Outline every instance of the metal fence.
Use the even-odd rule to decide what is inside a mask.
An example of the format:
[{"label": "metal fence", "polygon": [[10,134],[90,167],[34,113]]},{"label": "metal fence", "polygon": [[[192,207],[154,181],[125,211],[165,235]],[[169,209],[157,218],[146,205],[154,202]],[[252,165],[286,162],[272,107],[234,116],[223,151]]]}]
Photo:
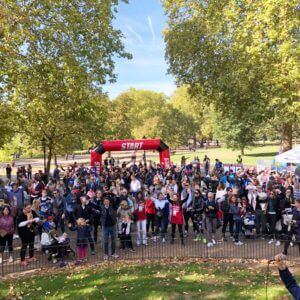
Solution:
[{"label": "metal fence", "polygon": [[[156,241],[152,239],[147,239],[147,245],[136,246],[135,239],[135,235],[132,235],[132,239],[134,250],[128,249],[121,249],[121,244],[118,238],[116,241],[116,252],[119,257],[115,258],[109,255],[108,260],[156,260],[168,258],[222,258],[270,260],[278,253],[282,252],[285,241],[281,239],[281,245],[276,247],[275,243],[269,244],[269,237],[258,237],[254,239],[243,240],[243,245],[237,246],[230,238],[228,241],[216,240],[216,244],[210,248],[200,239],[195,239],[191,237],[184,238],[184,244],[183,246],[180,239],[176,238],[172,244],[169,239],[165,242],[160,239]],[[3,256],[3,261],[0,267],[0,273],[3,277],[8,274],[43,268],[50,268],[62,266],[66,264],[72,265],[78,263],[77,250],[76,241],[72,241],[69,245],[53,245],[40,250],[35,250],[35,255],[36,261],[32,261],[26,266],[20,265],[20,246],[15,248],[13,252],[13,262],[9,262],[9,253],[5,252]],[[92,255],[90,244],[87,245],[87,258],[80,262],[81,264],[88,263],[98,263],[104,260],[104,254],[102,241],[95,244],[95,254]],[[288,250],[288,259],[294,260],[299,258],[299,245],[291,243]]]}]

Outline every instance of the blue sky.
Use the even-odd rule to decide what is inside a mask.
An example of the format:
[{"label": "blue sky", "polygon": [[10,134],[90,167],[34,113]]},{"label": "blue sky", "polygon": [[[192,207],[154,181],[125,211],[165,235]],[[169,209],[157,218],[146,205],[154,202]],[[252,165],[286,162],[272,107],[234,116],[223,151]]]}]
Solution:
[{"label": "blue sky", "polygon": [[165,45],[163,40],[162,31],[165,26],[166,19],[160,0],[129,0],[129,5],[121,2],[119,6],[119,11],[114,22],[116,27],[122,30],[125,37],[123,42],[127,51],[133,55],[133,59],[129,60],[115,58],[116,66],[115,72],[118,76],[117,82],[113,84],[108,84],[103,88],[109,95],[112,100],[122,92],[128,90],[131,86],[140,89],[149,89],[169,95],[176,89],[173,77],[167,74],[167,64],[164,58],[164,51]]}]

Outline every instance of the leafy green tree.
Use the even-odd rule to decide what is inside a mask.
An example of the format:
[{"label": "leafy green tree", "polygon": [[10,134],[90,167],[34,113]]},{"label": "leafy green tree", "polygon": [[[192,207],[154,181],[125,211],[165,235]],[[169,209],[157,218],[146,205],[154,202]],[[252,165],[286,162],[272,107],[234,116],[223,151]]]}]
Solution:
[{"label": "leafy green tree", "polygon": [[186,84],[190,85],[190,92],[195,95],[203,95],[203,90],[208,100],[214,102],[216,109],[222,113],[223,117],[229,118],[233,111],[247,111],[249,106],[253,106],[251,110],[254,115],[250,123],[256,120],[256,125],[263,124],[274,118],[274,122],[280,117],[282,125],[282,144],[284,151],[291,146],[293,124],[299,123],[299,118],[295,112],[299,109],[299,102],[294,102],[298,89],[299,76],[297,59],[299,52],[296,36],[299,25],[299,19],[297,13],[297,4],[296,0],[262,1],[204,1],[192,0],[186,1],[174,0],[164,0],[163,4],[168,18],[168,27],[165,31],[165,39],[167,44],[166,55],[170,66],[169,71],[176,76],[178,85]]},{"label": "leafy green tree", "polygon": [[[106,121],[107,116],[103,114],[105,105],[99,104],[103,98],[101,86],[106,82],[115,80],[113,56],[131,58],[124,50],[121,31],[114,29],[112,24],[119,0],[68,0],[64,1],[44,0],[21,1],[9,0],[2,0],[4,22],[1,23],[0,34],[1,43],[0,54],[1,67],[0,72],[0,86],[4,95],[2,101],[10,101],[14,106],[18,130],[29,138],[33,147],[40,147],[41,138],[45,138],[48,155],[47,170],[49,172],[52,156],[59,152],[73,150],[75,145],[84,139],[95,141],[97,130],[101,129],[100,123]],[[99,113],[94,111],[100,107]]]}]

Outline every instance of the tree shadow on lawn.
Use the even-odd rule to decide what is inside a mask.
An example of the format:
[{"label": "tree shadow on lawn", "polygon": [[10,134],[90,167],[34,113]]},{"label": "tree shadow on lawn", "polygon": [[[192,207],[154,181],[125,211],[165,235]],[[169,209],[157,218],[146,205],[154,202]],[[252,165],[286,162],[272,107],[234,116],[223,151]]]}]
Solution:
[{"label": "tree shadow on lawn", "polygon": [[[64,273],[54,276],[34,277],[34,285],[28,291],[23,293],[23,299],[69,299],[168,299],[218,299],[264,299],[264,279],[265,273],[260,270],[250,270],[245,266],[241,265],[227,264],[203,263],[199,264],[195,263],[178,266],[172,265],[164,265],[156,264],[128,266],[119,268],[113,266],[109,268],[100,269],[88,269],[76,271],[72,274],[68,273]],[[270,276],[270,287],[278,282],[278,277],[274,276]],[[24,282],[15,285],[16,292],[22,290]],[[279,296],[282,291],[278,290],[273,296]]]},{"label": "tree shadow on lawn", "polygon": [[279,153],[275,152],[262,152],[260,153],[252,153],[246,154],[243,156],[250,157],[270,157],[275,156]]}]

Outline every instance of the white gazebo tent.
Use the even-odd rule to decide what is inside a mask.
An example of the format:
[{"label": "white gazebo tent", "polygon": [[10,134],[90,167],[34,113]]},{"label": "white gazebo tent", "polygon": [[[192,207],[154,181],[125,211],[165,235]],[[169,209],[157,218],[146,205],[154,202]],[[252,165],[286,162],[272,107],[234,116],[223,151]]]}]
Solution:
[{"label": "white gazebo tent", "polygon": [[296,147],[290,150],[280,154],[276,156],[275,157],[274,159],[275,163],[286,164],[292,164],[296,165],[300,164],[300,146],[296,146]]}]

